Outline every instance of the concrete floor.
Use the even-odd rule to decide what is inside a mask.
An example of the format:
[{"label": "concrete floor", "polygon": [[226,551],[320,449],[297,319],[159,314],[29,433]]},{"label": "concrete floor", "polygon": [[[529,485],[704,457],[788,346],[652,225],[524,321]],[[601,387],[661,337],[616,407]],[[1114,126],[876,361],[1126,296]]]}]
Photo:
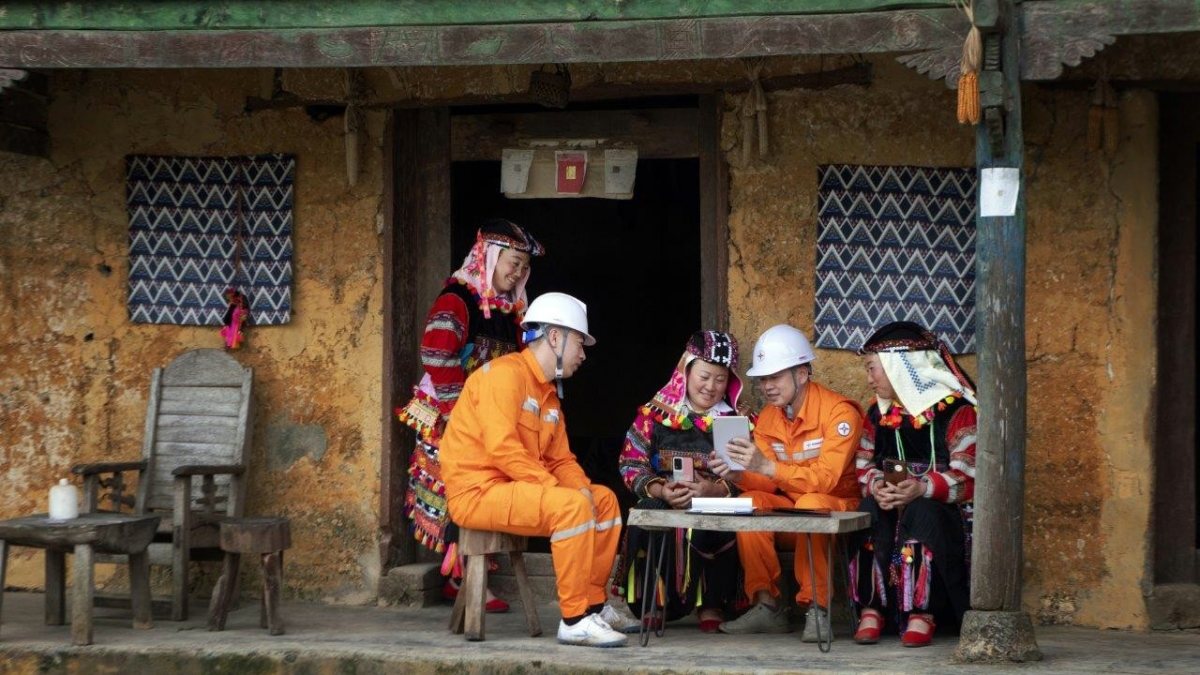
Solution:
[{"label": "concrete floor", "polygon": [[265,673],[352,673],[368,675],[398,672],[435,675],[458,673],[761,673],[963,675],[1017,671],[1036,675],[1200,675],[1200,632],[1142,633],[1063,627],[1040,627],[1036,635],[1045,659],[1034,663],[995,666],[954,664],[949,661],[958,638],[947,634],[925,649],[904,649],[894,635],[871,647],[850,642],[850,626],[836,624],[833,651],[822,655],[815,645],[799,643],[799,632],[781,635],[734,636],[701,634],[693,620],[670,624],[663,638],[652,637],[648,648],[638,646],[634,635],[628,648],[604,650],[558,645],[553,634],[559,618],[553,604],[538,607],[545,635],[529,639],[519,604],[508,614],[487,616],[487,642],[471,643],[446,631],[450,607],[415,609],[335,606],[294,602],[284,605],[287,634],[273,638],[258,626],[258,604],[249,601],[230,614],[225,632],[207,632],[203,607],[187,622],[157,621],[153,630],[133,630],[128,613],[118,610],[96,609],[94,646],[71,647],[69,626],[44,626],[41,594],[5,593],[0,631],[0,672],[6,675],[88,673]]}]

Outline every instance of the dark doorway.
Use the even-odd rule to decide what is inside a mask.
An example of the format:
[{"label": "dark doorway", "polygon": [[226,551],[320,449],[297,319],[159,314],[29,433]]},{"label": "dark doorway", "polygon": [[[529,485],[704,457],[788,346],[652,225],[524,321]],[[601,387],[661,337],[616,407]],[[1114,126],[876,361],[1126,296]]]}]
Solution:
[{"label": "dark doorway", "polygon": [[543,243],[548,254],[535,261],[528,289],[530,298],[549,290],[574,294],[588,305],[590,329],[598,340],[578,374],[566,382],[563,407],[572,449],[593,481],[613,488],[627,509],[631,499],[616,469],[624,435],[638,408],[666,382],[691,332],[701,328],[701,296],[699,162],[695,159],[639,160],[634,197],[630,200],[582,198],[546,199],[507,199],[499,192],[500,162],[454,162],[452,172],[452,249],[459,258],[471,247],[479,221],[491,217],[506,217],[526,227]]},{"label": "dark doorway", "polygon": [[1155,448],[1155,540],[1154,584],[1194,584],[1200,581],[1200,502],[1197,498],[1197,486],[1200,482],[1200,464],[1195,433],[1196,342],[1195,337],[1196,267],[1196,234],[1200,211],[1200,94],[1161,94],[1160,99],[1160,218],[1158,252],[1157,404]]}]

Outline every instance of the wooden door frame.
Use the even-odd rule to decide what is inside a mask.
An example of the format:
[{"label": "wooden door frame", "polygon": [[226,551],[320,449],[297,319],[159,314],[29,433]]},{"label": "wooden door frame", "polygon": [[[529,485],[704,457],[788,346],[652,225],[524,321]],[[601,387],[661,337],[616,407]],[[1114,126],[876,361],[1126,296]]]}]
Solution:
[{"label": "wooden door frame", "polygon": [[1195,334],[1197,191],[1197,149],[1200,145],[1200,115],[1195,108],[1200,95],[1160,93],[1160,116],[1158,273],[1156,349],[1158,378],[1155,397],[1153,537],[1152,555],[1153,589],[1147,601],[1152,629],[1173,629],[1200,626],[1200,565],[1197,560],[1196,530],[1198,487],[1195,480],[1196,440],[1193,411],[1196,387]]},{"label": "wooden door frame", "polygon": [[[413,432],[398,422],[394,410],[407,401],[419,370],[419,345],[426,309],[433,302],[445,277],[444,261],[450,260],[451,156],[450,110],[447,106],[396,110],[390,115],[385,132],[383,172],[383,337],[379,523],[381,560],[384,570],[418,561],[421,554],[409,533],[402,511],[405,497],[407,465],[415,439]],[[701,316],[703,326],[725,330],[728,325],[727,281],[728,271],[728,168],[719,145],[724,104],[722,91],[699,95],[699,139],[701,270]]]},{"label": "wooden door frame", "polygon": [[382,240],[384,252],[383,346],[380,475],[380,554],[384,569],[417,561],[419,553],[403,515],[408,461],[416,439],[413,431],[399,422],[394,411],[408,401],[419,370],[419,347],[426,310],[440,291],[445,275],[441,265],[428,265],[427,260],[449,260],[450,236],[450,117],[448,107],[393,110],[385,134],[383,173],[384,229]]}]

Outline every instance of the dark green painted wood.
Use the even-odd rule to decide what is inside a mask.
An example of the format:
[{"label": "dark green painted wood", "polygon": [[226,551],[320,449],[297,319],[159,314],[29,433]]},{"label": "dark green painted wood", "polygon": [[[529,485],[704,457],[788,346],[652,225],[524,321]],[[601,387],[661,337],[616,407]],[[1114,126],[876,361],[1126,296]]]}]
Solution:
[{"label": "dark green painted wood", "polygon": [[[322,3],[282,0],[272,3],[175,2],[8,3],[0,17],[0,67],[49,68],[129,67],[136,68],[214,67],[343,67],[653,61],[799,54],[921,52],[904,58],[915,68],[938,78],[954,74],[967,24],[961,12],[946,2],[899,2],[892,0],[580,0],[574,3],[528,0],[496,3],[479,0],[363,0],[338,4],[335,12]],[[1028,0],[1018,5],[1023,79],[1055,79],[1065,65],[1075,65],[1113,42],[1115,35],[1200,31],[1200,0]],[[978,19],[985,25],[994,21],[997,0],[978,0]],[[44,30],[3,30],[34,27]]]},{"label": "dark green painted wood", "polygon": [[[980,414],[977,442],[974,537],[971,576],[971,608],[976,610],[1020,612],[1022,562],[1027,391],[1025,340],[1025,296],[1026,240],[1025,213],[1026,177],[1022,175],[1015,216],[978,218],[976,243],[977,269],[976,340],[979,369],[977,384]],[[1003,150],[994,154],[985,123],[977,127],[976,154],[978,168],[1023,167],[1024,154],[1020,82],[1020,41],[1015,38],[1018,18],[1013,0],[1001,0],[1001,17],[997,27],[1003,37],[1000,62],[1008,105],[1003,118]]]},{"label": "dark green painted wood", "polygon": [[577,0],[570,2],[555,0],[344,0],[337,2],[316,2],[309,0],[278,0],[271,2],[207,2],[199,0],[167,0],[152,2],[94,0],[87,2],[6,2],[0,17],[0,29],[81,30],[167,30],[336,28],[368,26],[414,26],[611,21],[868,12],[904,8],[953,8],[953,0]]},{"label": "dark green painted wood", "polygon": [[372,27],[337,29],[230,31],[0,31],[0,65],[26,68],[347,67],[429,65],[535,64],[561,62],[606,62],[730,58],[788,54],[821,54],[907,51],[944,48],[960,43],[967,24],[959,11],[951,9],[851,14],[567,24],[412,27]]}]

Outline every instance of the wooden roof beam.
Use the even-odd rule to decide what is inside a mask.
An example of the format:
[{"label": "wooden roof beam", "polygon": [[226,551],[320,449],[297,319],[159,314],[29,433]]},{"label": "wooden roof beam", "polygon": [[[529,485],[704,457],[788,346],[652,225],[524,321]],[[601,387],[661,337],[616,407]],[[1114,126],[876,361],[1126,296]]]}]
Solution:
[{"label": "wooden roof beam", "polygon": [[595,24],[670,19],[689,19],[859,13],[907,9],[954,8],[955,0],[573,0],[567,3],[560,0],[453,0],[343,0],[333,3],[304,0],[246,0],[235,2],[212,0],[89,0],[85,2],[17,0],[5,2],[0,15],[0,30],[79,30],[186,31],[377,27],[431,27],[455,25],[544,24],[586,22]]},{"label": "wooden roof beam", "polygon": [[319,29],[147,31],[19,30],[0,31],[0,67],[39,69],[72,68],[155,68],[340,67],[523,64],[566,62],[625,62],[731,58],[797,54],[835,54],[929,50],[957,46],[966,30],[966,21],[956,9],[920,9],[865,13],[572,23],[365,27]]}]

